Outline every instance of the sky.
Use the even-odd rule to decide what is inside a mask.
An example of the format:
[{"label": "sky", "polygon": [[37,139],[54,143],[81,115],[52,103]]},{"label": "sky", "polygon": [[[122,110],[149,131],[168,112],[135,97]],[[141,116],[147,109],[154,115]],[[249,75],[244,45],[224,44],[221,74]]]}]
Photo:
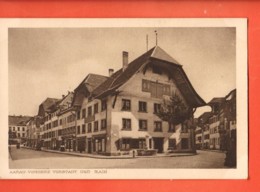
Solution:
[{"label": "sky", "polygon": [[[231,27],[221,28],[207,27],[209,28],[37,28],[10,28],[8,32],[8,60],[9,74],[8,78],[9,84],[9,115],[36,115],[40,104],[48,97],[55,98],[60,98],[69,91],[73,91],[82,80],[90,73],[96,73],[102,75],[108,75],[108,69],[112,68],[116,71],[122,67],[122,51],[129,51],[129,62],[146,52],[146,35],[148,35],[148,48],[150,49],[155,46],[155,29],[158,34],[158,45],[182,65],[190,81],[194,88],[204,101],[208,102],[214,97],[223,97],[236,87],[236,29]],[[195,117],[199,116],[202,112],[211,110],[208,106],[197,110]]]}]

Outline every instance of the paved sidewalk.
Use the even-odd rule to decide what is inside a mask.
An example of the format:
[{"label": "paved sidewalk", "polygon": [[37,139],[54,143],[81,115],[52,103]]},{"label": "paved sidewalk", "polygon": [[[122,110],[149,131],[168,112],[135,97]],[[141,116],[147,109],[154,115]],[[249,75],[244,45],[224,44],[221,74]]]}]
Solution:
[{"label": "paved sidewalk", "polygon": [[201,150],[202,151],[215,152],[222,153],[226,153],[226,151],[217,150],[207,149],[198,149],[198,151]]},{"label": "paved sidewalk", "polygon": [[[69,151],[62,152],[57,150],[43,149],[41,151],[49,152],[54,153],[64,154],[69,155],[83,157],[95,158],[100,159],[132,159],[133,157],[132,154],[128,155],[110,156],[108,156],[97,154],[82,153],[78,152],[67,152]],[[198,154],[196,153],[172,153],[166,154],[168,153],[164,153],[162,154],[158,154],[151,156],[135,156],[134,158],[152,158],[169,157],[174,157],[189,156],[193,156]],[[23,148],[28,148],[26,149],[35,150],[27,147],[25,147],[23,146]]]}]

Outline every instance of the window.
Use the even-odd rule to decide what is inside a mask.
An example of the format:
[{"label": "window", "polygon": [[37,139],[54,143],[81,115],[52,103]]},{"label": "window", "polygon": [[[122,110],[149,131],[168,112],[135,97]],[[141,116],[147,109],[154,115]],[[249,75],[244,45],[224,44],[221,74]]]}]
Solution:
[{"label": "window", "polygon": [[92,123],[88,123],[88,133],[92,132]]},{"label": "window", "polygon": [[20,127],[18,127],[18,131],[20,131]]},{"label": "window", "polygon": [[84,123],[82,126],[82,134],[85,134],[86,132],[86,127]]},{"label": "window", "polygon": [[123,126],[122,129],[132,130],[131,129],[131,119],[129,119],[123,118],[122,121]]},{"label": "window", "polygon": [[22,137],[25,137],[25,133],[22,133]]},{"label": "window", "polygon": [[107,106],[107,101],[106,100],[102,100],[101,103],[101,111],[102,111],[106,110]]},{"label": "window", "polygon": [[189,147],[188,138],[182,138],[181,141],[181,145],[182,149],[188,149]]},{"label": "window", "polygon": [[94,106],[94,114],[98,113],[98,104],[97,102]]},{"label": "window", "polygon": [[147,130],[147,120],[139,120],[139,130],[145,130],[143,131]]},{"label": "window", "polygon": [[139,112],[147,112],[147,103],[145,102],[139,101]]},{"label": "window", "polygon": [[162,98],[163,96],[163,89],[164,85],[160,83],[155,82],[151,82],[150,84],[151,88],[151,97],[156,98]]},{"label": "window", "polygon": [[168,142],[168,148],[169,150],[173,150],[176,149],[176,139],[169,139]]},{"label": "window", "polygon": [[22,127],[22,131],[25,131],[25,127]]},{"label": "window", "polygon": [[80,117],[80,111],[78,111],[77,114],[77,118],[79,121]]},{"label": "window", "polygon": [[145,92],[150,92],[150,81],[148,80],[144,80],[143,78],[142,83],[142,91]]},{"label": "window", "polygon": [[81,131],[80,130],[80,126],[77,126],[77,132],[79,135]]},{"label": "window", "polygon": [[58,125],[58,120],[54,120],[56,121],[53,121],[52,126],[53,127],[57,127]]},{"label": "window", "polygon": [[157,114],[159,113],[161,108],[161,104],[155,103],[154,104],[154,113]]},{"label": "window", "polygon": [[168,132],[175,132],[175,124],[174,124],[170,122],[169,123],[169,127]]},{"label": "window", "polygon": [[163,89],[163,94],[166,95],[170,96],[171,95],[170,92],[170,85],[164,84]]},{"label": "window", "polygon": [[107,122],[106,119],[102,119],[101,122],[101,127],[102,131],[104,129],[106,129],[107,125],[106,126]]},{"label": "window", "polygon": [[94,124],[94,132],[97,132],[98,130],[98,121],[95,121]]},{"label": "window", "polygon": [[83,109],[82,112],[82,118],[86,118],[86,109]]},{"label": "window", "polygon": [[122,99],[122,110],[129,111],[131,110],[131,101],[126,99]]},{"label": "window", "polygon": [[160,121],[155,121],[154,124],[154,131],[157,132],[162,132],[162,122]]},{"label": "window", "polygon": [[121,150],[129,150],[130,148],[131,139],[122,139],[121,148]]},{"label": "window", "polygon": [[62,119],[60,119],[60,125],[62,125]]},{"label": "window", "polygon": [[91,116],[92,114],[92,107],[90,105],[88,108],[88,116]]},{"label": "window", "polygon": [[20,138],[20,133],[18,133],[18,138]]},{"label": "window", "polygon": [[13,131],[15,131],[15,127],[13,127]]}]

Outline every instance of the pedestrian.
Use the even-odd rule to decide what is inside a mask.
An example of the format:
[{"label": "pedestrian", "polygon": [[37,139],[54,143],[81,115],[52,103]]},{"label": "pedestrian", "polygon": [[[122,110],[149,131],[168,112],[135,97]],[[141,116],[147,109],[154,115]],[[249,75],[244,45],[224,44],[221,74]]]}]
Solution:
[{"label": "pedestrian", "polygon": [[136,156],[135,151],[134,149],[132,152],[133,156],[133,158],[135,158],[135,154]]}]

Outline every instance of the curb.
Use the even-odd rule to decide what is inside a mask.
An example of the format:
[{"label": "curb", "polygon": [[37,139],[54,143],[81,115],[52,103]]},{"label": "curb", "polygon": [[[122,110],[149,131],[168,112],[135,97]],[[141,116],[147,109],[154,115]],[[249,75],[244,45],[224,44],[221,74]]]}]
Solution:
[{"label": "curb", "polygon": [[134,158],[131,156],[109,156],[93,155],[72,153],[68,152],[63,152],[50,150],[46,150],[42,149],[44,150],[40,150],[46,152],[57,153],[62,154],[75,156],[82,157],[86,157],[100,159],[126,159],[143,158],[154,158],[171,157],[178,157],[189,156],[193,156],[197,155],[197,153],[195,154],[196,153],[186,154],[188,153],[184,154],[177,154],[179,155],[175,154],[168,155],[156,156],[135,156]]},{"label": "curb", "polygon": [[198,151],[204,151],[211,152],[222,153],[226,153],[226,151],[216,150],[212,150],[202,149],[198,149]]},{"label": "curb", "polygon": [[[45,152],[56,153],[61,154],[74,156],[81,157],[86,157],[98,159],[131,159],[137,158],[135,159],[142,158],[155,158],[172,157],[177,157],[190,156],[194,156],[198,154],[196,153],[179,153],[163,155],[149,156],[136,156],[133,158],[133,156],[107,156],[95,155],[91,155],[84,153],[80,153],[64,152],[52,150],[43,149],[40,151]],[[21,147],[23,148],[31,150],[35,150],[27,147],[26,147]]]}]

